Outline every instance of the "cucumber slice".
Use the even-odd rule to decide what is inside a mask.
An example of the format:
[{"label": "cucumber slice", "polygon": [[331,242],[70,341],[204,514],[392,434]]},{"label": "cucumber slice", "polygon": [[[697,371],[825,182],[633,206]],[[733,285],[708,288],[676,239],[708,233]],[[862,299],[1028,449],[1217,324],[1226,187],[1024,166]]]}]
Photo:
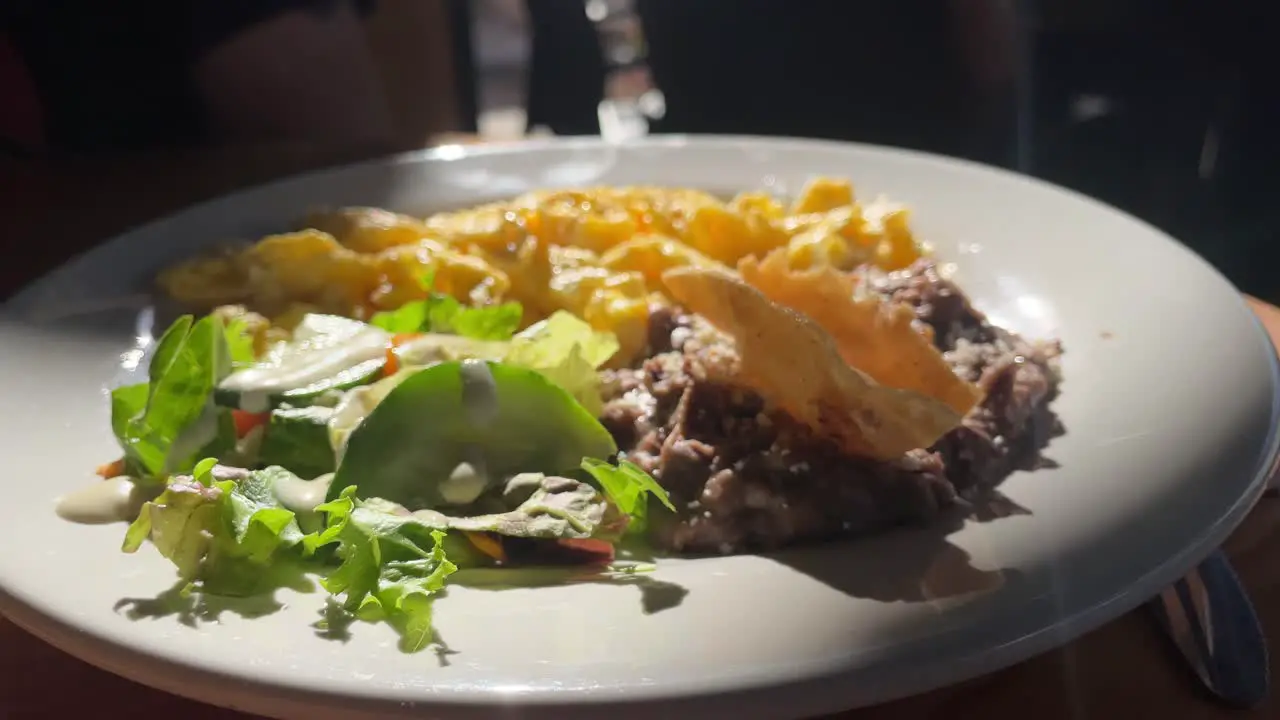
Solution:
[{"label": "cucumber slice", "polygon": [[313,478],[334,471],[336,464],[334,452],[329,439],[328,423],[334,412],[332,408],[318,407],[291,407],[285,406],[273,410],[265,431],[259,454],[259,462],[264,466],[278,465],[303,478]]},{"label": "cucumber slice", "polygon": [[215,394],[215,402],[253,412],[263,412],[283,402],[295,405],[304,404],[334,390],[343,390],[365,384],[379,377],[385,365],[391,335],[382,329],[358,321],[331,315],[307,314],[295,330],[293,340],[275,345],[263,359],[251,366],[233,373],[220,383]]}]

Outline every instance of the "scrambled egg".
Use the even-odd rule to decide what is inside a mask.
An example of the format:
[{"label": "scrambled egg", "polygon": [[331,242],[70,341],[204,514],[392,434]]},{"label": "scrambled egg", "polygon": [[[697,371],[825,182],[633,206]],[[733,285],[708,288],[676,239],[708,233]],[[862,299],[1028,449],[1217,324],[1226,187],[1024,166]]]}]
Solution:
[{"label": "scrambled egg", "polygon": [[523,304],[526,326],[558,310],[570,311],[598,329],[614,332],[621,346],[619,358],[631,358],[645,347],[649,306],[669,302],[660,276],[672,267],[732,268],[745,257],[758,257],[784,246],[791,269],[827,267],[845,271],[869,262],[891,270],[908,266],[925,252],[909,230],[907,209],[878,202],[864,206],[856,202],[851,184],[843,179],[816,178],[788,205],[764,193],[742,193],[727,203],[699,190],[646,187],[571,189],[532,192],[506,202],[419,218],[372,208],[349,208],[310,215],[299,231],[267,237],[242,250],[192,260],[161,272],[159,287],[179,303],[202,309],[239,304],[270,317],[274,325],[288,327],[306,312],[319,311],[363,319],[425,296],[422,278],[431,277],[433,290],[477,305],[513,300]]}]

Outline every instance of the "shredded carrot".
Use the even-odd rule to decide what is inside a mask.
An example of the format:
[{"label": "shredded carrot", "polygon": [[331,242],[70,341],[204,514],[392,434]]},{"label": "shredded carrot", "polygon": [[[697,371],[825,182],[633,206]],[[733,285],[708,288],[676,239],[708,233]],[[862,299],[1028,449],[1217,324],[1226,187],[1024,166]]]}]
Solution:
[{"label": "shredded carrot", "polygon": [[398,356],[396,353],[394,344],[389,344],[386,350],[386,361],[382,373],[382,377],[388,377],[398,372],[400,367]]},{"label": "shredded carrot", "polygon": [[506,557],[500,541],[486,533],[478,532],[463,532],[464,536],[482,553],[500,563],[505,562]]},{"label": "shredded carrot", "polygon": [[125,460],[123,457],[99,466],[96,470],[96,474],[105,479],[119,476],[125,474]]},{"label": "shredded carrot", "polygon": [[594,539],[560,539],[556,543],[562,547],[600,557],[604,562],[611,562],[615,556],[615,549],[613,545],[605,541]]},{"label": "shredded carrot", "polygon": [[267,423],[270,417],[270,412],[256,413],[252,413],[238,409],[231,411],[236,431],[236,436],[242,438],[247,435],[254,429]]},{"label": "shredded carrot", "polygon": [[404,343],[415,338],[419,337],[422,333],[398,333],[393,336],[386,349],[386,361],[382,373],[383,378],[396,374],[400,369],[400,365],[399,358],[395,350]]}]

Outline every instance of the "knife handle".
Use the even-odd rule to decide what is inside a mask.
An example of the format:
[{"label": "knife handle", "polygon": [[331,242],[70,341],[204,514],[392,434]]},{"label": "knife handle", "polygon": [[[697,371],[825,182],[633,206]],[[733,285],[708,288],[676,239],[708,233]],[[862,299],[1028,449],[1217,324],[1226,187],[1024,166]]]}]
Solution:
[{"label": "knife handle", "polygon": [[1223,702],[1234,707],[1251,708],[1262,702],[1268,694],[1270,677],[1268,651],[1265,637],[1251,602],[1223,552],[1219,550],[1213,553],[1197,567],[1164,591],[1149,604],[1159,624],[1206,688]]}]

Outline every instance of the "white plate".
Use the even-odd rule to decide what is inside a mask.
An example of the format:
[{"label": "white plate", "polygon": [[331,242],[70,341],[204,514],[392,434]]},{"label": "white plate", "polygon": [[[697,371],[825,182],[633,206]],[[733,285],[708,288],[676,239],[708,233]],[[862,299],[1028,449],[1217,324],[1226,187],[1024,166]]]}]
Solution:
[{"label": "white plate", "polygon": [[[992,169],[901,151],[805,141],[659,138],[619,147],[581,139],[493,149],[448,148],[297,177],[209,202],[115,239],[26,289],[8,308],[15,319],[0,327],[0,430],[6,462],[0,517],[0,609],[28,629],[96,665],[178,694],[269,715],[313,718],[351,716],[509,717],[511,705],[525,705],[521,718],[648,718],[667,711],[691,717],[763,718],[808,715],[899,697],[987,672],[1056,646],[1146,601],[1219,544],[1253,504],[1276,455],[1276,362],[1271,344],[1234,289],[1197,257],[1150,227],[1081,196]],[[324,593],[278,592],[279,609],[249,620],[228,609],[217,618],[130,618],[121,599],[155,597],[175,580],[170,566],[151,550],[130,556],[118,552],[123,527],[73,525],[54,516],[53,498],[91,481],[91,468],[114,454],[103,387],[120,379],[138,313],[127,301],[159,267],[213,242],[279,230],[316,204],[368,204],[418,212],[489,201],[544,186],[644,183],[692,186],[727,192],[750,187],[793,192],[814,173],[851,176],[864,196],[885,193],[914,207],[917,231],[959,268],[958,278],[980,308],[1023,333],[1064,339],[1066,388],[1056,407],[1069,431],[1047,450],[1060,468],[1014,475],[1001,488],[1027,515],[829,545],[786,556],[663,561],[653,578],[668,589],[596,585],[496,591],[457,589],[437,603],[438,628],[456,655],[399,654],[389,629],[357,624],[346,641],[321,639],[312,630]],[[646,614],[644,600],[668,608]]]}]

